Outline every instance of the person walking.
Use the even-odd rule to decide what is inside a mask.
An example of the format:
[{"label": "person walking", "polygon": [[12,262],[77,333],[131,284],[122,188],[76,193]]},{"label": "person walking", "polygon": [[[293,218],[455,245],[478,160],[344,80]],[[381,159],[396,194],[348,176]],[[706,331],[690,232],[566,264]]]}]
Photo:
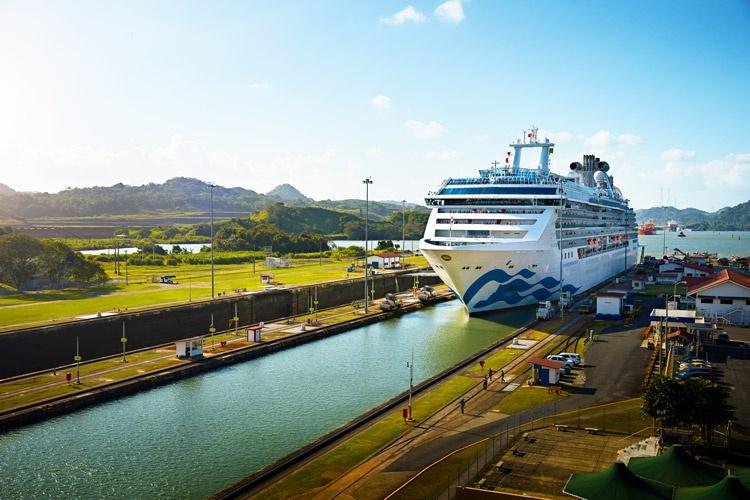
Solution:
[{"label": "person walking", "polygon": [[501,370],[501,382],[504,383],[505,383],[505,375],[504,370]]},{"label": "person walking", "polygon": [[462,398],[459,403],[460,409],[461,414],[464,414],[465,404],[465,399]]},{"label": "person walking", "polygon": [[483,389],[486,390],[487,390],[488,385],[488,381],[486,376],[483,380]]},{"label": "person walking", "polygon": [[488,370],[488,377],[490,381],[491,381],[493,373],[493,371],[490,367]]}]

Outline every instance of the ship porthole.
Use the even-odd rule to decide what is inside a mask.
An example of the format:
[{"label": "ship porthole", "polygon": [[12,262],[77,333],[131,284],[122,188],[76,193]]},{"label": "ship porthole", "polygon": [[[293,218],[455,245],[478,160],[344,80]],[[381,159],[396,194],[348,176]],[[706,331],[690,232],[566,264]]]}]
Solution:
[{"label": "ship porthole", "polygon": [[441,255],[441,259],[447,262],[448,261],[449,261],[453,258],[449,255]]}]

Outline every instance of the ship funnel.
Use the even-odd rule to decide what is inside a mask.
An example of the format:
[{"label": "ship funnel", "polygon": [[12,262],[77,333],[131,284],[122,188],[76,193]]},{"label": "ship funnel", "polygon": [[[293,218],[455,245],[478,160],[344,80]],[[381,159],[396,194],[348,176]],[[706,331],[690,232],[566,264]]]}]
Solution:
[{"label": "ship funnel", "polygon": [[574,171],[579,170],[579,171],[583,169],[583,165],[579,162],[572,162],[570,165],[570,169]]},{"label": "ship funnel", "polygon": [[598,170],[602,171],[603,172],[607,172],[609,169],[609,165],[607,162],[603,161],[599,161],[597,165]]}]

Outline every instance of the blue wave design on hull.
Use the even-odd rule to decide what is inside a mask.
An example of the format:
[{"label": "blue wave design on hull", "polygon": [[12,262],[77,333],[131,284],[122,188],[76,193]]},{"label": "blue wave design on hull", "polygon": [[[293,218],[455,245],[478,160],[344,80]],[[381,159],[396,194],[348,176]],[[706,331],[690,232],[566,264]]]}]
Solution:
[{"label": "blue wave design on hull", "polygon": [[[483,287],[492,282],[498,283],[496,290],[485,299],[478,301],[472,308],[481,309],[486,308],[500,302],[504,303],[510,306],[516,305],[530,297],[534,297],[535,301],[545,300],[557,293],[560,282],[550,275],[532,284],[529,280],[537,274],[529,269],[524,268],[514,275],[498,269],[492,270],[479,277],[467,290],[463,298],[464,304],[468,305],[475,296]],[[563,285],[563,291],[574,294],[579,288],[572,285]],[[535,288],[530,293],[522,294],[522,293]]]}]

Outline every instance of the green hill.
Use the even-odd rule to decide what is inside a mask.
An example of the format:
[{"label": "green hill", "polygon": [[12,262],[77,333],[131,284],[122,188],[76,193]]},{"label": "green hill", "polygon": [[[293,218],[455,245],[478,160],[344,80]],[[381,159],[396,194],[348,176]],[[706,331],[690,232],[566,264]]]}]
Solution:
[{"label": "green hill", "polygon": [[303,195],[300,191],[290,184],[283,184],[276,187],[267,193],[267,196],[277,198],[285,202],[298,202],[307,204],[315,202],[314,200]]},{"label": "green hill", "polygon": [[[27,219],[42,218],[65,218],[114,216],[188,212],[208,213],[210,208],[210,184],[195,178],[176,177],[161,184],[151,183],[139,186],[131,186],[120,183],[110,186],[98,186],[87,188],[72,188],[56,193],[18,192],[4,185],[0,185],[0,214]],[[232,214],[249,213],[261,210],[280,201],[292,206],[316,206],[364,217],[365,201],[353,199],[336,201],[330,200],[316,201],[303,195],[298,189],[288,184],[283,184],[264,194],[240,187],[228,188],[216,185],[213,189],[214,211]],[[370,216],[371,220],[384,219],[391,213],[401,211],[401,203],[370,201]],[[427,211],[423,206],[416,209]]]},{"label": "green hill", "polygon": [[697,230],[750,230],[750,201],[731,207],[725,207],[716,212],[707,212],[693,208],[679,209],[672,207],[657,207],[636,210],[636,218],[639,225],[649,220],[658,226],[664,225],[668,220],[673,220],[684,226]]},{"label": "green hill", "polygon": [[256,222],[273,224],[284,232],[302,234],[319,234],[323,235],[342,234],[344,225],[360,219],[354,215],[344,212],[309,206],[298,207],[285,205],[281,203],[275,203],[258,212],[251,214],[250,219]]},{"label": "green hill", "polygon": [[669,206],[657,207],[636,210],[636,221],[640,225],[647,221],[651,221],[658,226],[665,225],[667,221],[673,220],[678,222],[681,225],[687,226],[708,220],[713,214],[694,208],[679,209]]},{"label": "green hill", "polygon": [[691,225],[691,229],[700,230],[737,231],[750,230],[750,200],[733,207],[726,207],[713,214],[710,219]]}]

